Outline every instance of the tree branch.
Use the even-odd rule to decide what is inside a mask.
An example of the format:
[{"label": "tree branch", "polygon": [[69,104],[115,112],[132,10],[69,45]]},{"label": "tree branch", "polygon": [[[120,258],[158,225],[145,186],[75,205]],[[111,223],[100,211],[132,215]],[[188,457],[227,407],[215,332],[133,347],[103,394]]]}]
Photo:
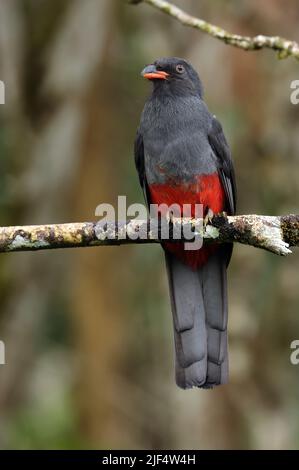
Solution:
[{"label": "tree branch", "polygon": [[278,36],[272,36],[258,35],[254,37],[244,36],[233,34],[217,26],[207,22],[202,19],[190,15],[178,7],[165,0],[132,0],[129,2],[135,4],[144,2],[171,16],[176,19],[184,25],[198,29],[228,44],[248,51],[259,50],[264,48],[268,48],[278,52],[279,58],[285,58],[291,56],[299,60],[299,45],[297,42],[288,40]]},{"label": "tree branch", "polygon": [[[113,223],[94,222],[6,227],[0,228],[0,252],[30,251],[60,248],[100,246],[140,243],[159,243],[162,239],[162,225],[154,219],[144,221],[133,220],[117,224]],[[228,216],[224,213],[213,217],[207,224],[203,224],[203,219],[173,219],[165,225],[169,230],[167,237],[163,231],[163,241],[177,242],[177,234],[183,235],[181,240],[190,242],[186,234],[193,232],[196,237],[203,238],[204,244],[213,242],[222,243],[238,242],[267,250],[279,255],[286,255],[292,252],[288,246],[299,246],[299,215],[275,216],[249,215]]]}]

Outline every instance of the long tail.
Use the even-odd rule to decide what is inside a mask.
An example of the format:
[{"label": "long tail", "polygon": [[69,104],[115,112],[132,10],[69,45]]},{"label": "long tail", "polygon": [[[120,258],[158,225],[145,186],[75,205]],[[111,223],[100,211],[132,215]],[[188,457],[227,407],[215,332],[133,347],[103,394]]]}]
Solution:
[{"label": "long tail", "polygon": [[211,256],[206,264],[196,271],[184,264],[171,253],[165,253],[169,284],[174,327],[174,333],[176,356],[176,384],[183,389],[194,387],[211,388],[216,385],[227,383],[228,379],[227,315],[227,281],[226,276],[227,254],[224,248],[221,247]]}]

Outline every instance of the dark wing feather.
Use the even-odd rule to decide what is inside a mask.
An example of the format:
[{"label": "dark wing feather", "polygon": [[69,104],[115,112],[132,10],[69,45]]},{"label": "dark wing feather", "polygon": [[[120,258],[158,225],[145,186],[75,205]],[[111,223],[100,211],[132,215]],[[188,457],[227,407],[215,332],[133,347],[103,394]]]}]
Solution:
[{"label": "dark wing feather", "polygon": [[148,206],[150,202],[149,197],[149,191],[146,179],[145,169],[144,152],[144,148],[142,135],[139,129],[138,128],[135,140],[134,147],[135,164],[139,177],[140,184],[142,188],[146,202],[147,202]]},{"label": "dark wing feather", "polygon": [[208,137],[211,147],[218,159],[218,163],[219,167],[218,171],[224,188],[228,204],[227,211],[230,214],[235,214],[236,208],[236,186],[235,177],[231,154],[229,146],[223,132],[222,126],[217,119],[213,116],[211,126]]}]

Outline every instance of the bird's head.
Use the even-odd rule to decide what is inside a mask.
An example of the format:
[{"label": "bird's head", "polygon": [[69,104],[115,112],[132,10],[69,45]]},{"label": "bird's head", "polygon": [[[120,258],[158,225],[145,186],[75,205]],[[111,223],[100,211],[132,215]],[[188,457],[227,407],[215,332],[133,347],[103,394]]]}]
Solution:
[{"label": "bird's head", "polygon": [[142,76],[152,81],[154,86],[154,91],[163,91],[168,94],[169,93],[176,95],[197,95],[202,96],[203,91],[201,82],[197,73],[190,63],[183,59],[175,57],[159,58],[152,64],[145,67],[141,73]]}]

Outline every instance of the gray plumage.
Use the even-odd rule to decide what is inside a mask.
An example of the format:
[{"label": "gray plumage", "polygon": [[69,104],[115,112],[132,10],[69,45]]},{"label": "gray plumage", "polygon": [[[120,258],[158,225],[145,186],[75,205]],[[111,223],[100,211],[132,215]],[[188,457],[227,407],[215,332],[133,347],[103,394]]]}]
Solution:
[{"label": "gray plumage", "polygon": [[[151,203],[151,188],[158,184],[181,185],[193,184],[198,176],[218,174],[225,193],[225,210],[232,215],[235,211],[236,192],[234,174],[230,152],[220,124],[210,113],[202,98],[202,86],[197,73],[189,63],[179,57],[158,59],[148,70],[167,71],[167,80],[153,79],[154,90],[145,105],[135,143],[135,160],[141,184],[148,203]],[[165,253],[174,328],[176,384],[183,389],[194,387],[210,388],[228,382],[227,299],[227,286],[226,269],[230,259],[232,248],[230,244],[219,248],[210,255],[206,263],[194,270],[165,247]],[[184,72],[178,72],[178,65],[183,67]]]},{"label": "gray plumage", "polygon": [[176,384],[182,388],[190,388],[194,386],[206,388],[210,388],[216,385],[227,383],[228,379],[227,316],[226,256],[224,253],[219,252],[212,255],[207,263],[197,271],[192,270],[173,255],[166,252],[165,255],[168,277],[174,326],[174,335],[176,354]]}]

